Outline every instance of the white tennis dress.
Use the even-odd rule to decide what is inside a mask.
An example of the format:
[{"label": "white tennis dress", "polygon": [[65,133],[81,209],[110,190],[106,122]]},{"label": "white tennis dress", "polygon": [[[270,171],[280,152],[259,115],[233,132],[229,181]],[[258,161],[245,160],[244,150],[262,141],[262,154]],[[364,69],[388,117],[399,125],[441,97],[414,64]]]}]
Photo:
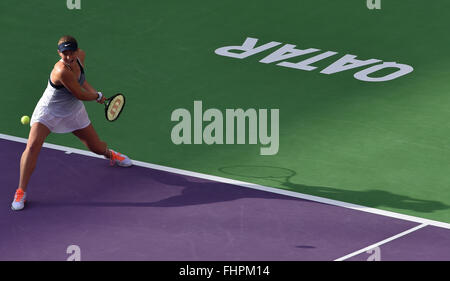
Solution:
[{"label": "white tennis dress", "polygon": [[[67,133],[87,127],[91,123],[84,105],[82,101],[78,99],[68,90],[62,85],[54,85],[49,78],[47,87],[35,108],[30,122],[30,126],[37,122],[41,123],[48,127],[52,133]],[[78,81],[81,86],[84,83],[85,79],[84,69],[78,58],[76,58],[81,70],[81,73]]]}]

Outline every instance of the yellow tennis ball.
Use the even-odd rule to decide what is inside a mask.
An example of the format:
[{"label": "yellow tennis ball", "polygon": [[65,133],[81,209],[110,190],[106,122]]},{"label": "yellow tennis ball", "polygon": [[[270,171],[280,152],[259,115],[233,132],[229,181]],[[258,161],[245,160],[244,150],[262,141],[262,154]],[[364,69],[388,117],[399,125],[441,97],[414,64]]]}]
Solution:
[{"label": "yellow tennis ball", "polygon": [[22,116],[21,121],[22,124],[24,125],[29,124],[30,120],[30,117],[25,115],[26,116]]}]

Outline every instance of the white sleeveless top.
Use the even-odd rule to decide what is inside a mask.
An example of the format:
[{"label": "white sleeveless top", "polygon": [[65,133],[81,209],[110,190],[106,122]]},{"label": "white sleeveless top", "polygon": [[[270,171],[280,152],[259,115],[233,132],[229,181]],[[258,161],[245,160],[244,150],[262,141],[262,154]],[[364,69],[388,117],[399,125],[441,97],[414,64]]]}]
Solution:
[{"label": "white sleeveless top", "polygon": [[[62,85],[56,85],[52,83],[50,78],[49,78],[47,87],[38,103],[39,106],[45,106],[51,114],[57,117],[66,117],[80,110],[81,107],[84,106],[82,101],[78,99],[68,90]],[[80,67],[81,71],[80,76],[78,80],[80,86],[84,83],[85,77],[84,70],[78,58],[77,57],[77,61]]]}]

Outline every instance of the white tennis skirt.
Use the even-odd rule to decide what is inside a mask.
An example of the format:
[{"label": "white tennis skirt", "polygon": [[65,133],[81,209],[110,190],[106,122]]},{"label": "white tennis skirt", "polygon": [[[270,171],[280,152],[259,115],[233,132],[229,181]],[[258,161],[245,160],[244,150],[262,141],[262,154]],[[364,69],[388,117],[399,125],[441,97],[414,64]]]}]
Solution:
[{"label": "white tennis skirt", "polygon": [[41,123],[48,127],[51,132],[56,133],[67,133],[82,129],[90,125],[90,121],[86,110],[83,104],[80,108],[70,115],[66,117],[58,117],[53,115],[47,106],[38,104],[34,111],[30,122],[30,126],[37,122]]}]

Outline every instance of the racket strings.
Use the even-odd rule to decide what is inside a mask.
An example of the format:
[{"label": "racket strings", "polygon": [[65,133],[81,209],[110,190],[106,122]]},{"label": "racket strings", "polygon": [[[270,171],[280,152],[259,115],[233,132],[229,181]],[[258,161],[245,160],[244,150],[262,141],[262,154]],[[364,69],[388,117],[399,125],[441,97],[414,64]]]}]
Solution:
[{"label": "racket strings", "polygon": [[119,116],[123,109],[125,104],[125,99],[123,95],[119,94],[110,99],[108,103],[109,104],[104,105],[106,106],[106,116],[107,120],[112,121],[116,120]]}]

